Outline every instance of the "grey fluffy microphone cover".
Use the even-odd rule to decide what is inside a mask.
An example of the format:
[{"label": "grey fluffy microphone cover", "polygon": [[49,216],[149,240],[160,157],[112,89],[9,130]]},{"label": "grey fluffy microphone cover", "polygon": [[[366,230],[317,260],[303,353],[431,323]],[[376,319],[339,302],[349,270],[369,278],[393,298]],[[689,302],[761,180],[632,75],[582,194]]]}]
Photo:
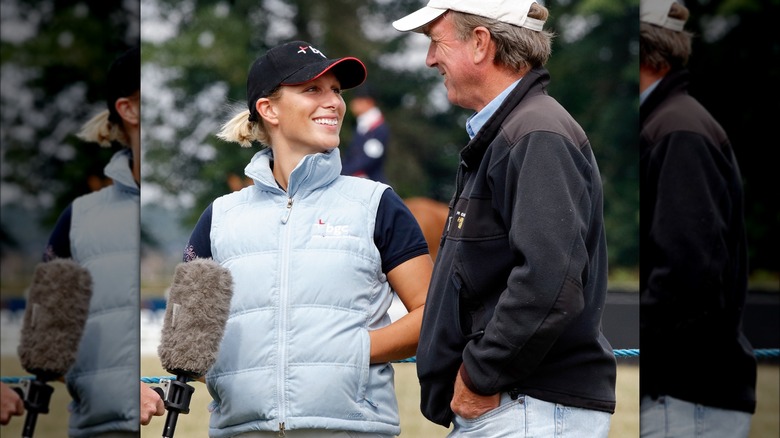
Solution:
[{"label": "grey fluffy microphone cover", "polygon": [[216,359],[229,314],[233,283],[230,271],[211,259],[197,259],[177,265],[168,298],[158,352],[163,368],[176,375],[197,378],[205,375]]},{"label": "grey fluffy microphone cover", "polygon": [[71,259],[59,258],[48,262],[40,263],[36,266],[28,294],[20,340],[17,350],[23,368],[31,373],[49,380],[64,375],[75,361],[79,345],[88,315],[92,289],[92,281],[89,271]]}]

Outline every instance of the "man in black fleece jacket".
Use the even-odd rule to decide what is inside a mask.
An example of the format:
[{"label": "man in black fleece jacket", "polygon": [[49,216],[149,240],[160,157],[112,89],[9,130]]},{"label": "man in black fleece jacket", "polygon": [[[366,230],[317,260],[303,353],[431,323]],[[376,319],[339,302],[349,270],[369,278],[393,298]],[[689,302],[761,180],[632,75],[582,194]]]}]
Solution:
[{"label": "man in black fleece jacket", "polygon": [[642,0],[640,16],[640,156],[641,186],[640,239],[640,346],[641,437],[648,438],[672,436],[747,437],[755,404],[756,362],[751,345],[742,332],[741,324],[747,289],[747,257],[741,174],[732,147],[724,130],[702,105],[688,94],[689,73],[685,67],[691,51],[691,34],[683,29],[689,10],[673,0]]},{"label": "man in black fleece jacket", "polygon": [[432,0],[426,7],[393,23],[396,30],[424,32],[431,40],[425,64],[443,74],[450,102],[477,112],[466,123],[471,140],[461,152],[456,191],[450,203],[450,215],[435,264],[416,357],[422,397],[421,410],[428,419],[445,427],[454,424],[450,437],[521,437],[525,436],[606,437],[615,404],[616,361],[611,346],[600,331],[607,288],[607,251],[603,216],[602,179],[587,136],[568,112],[545,91],[551,77],[543,67],[549,57],[552,34],[542,29],[549,11],[532,0],[509,2],[494,0]]}]

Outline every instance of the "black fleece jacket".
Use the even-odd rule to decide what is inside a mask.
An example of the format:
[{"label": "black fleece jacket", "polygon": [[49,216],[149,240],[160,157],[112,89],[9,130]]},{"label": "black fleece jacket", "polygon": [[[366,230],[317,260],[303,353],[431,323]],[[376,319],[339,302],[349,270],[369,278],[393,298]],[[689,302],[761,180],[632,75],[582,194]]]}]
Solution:
[{"label": "black fleece jacket", "polygon": [[726,133],[703,106],[688,94],[689,73],[683,69],[668,73],[640,107],[641,134],[640,139],[640,294],[640,394],[655,397],[667,395],[702,405],[753,413],[755,409],[756,360],[751,346],[742,331],[742,317],[747,290],[747,255],[743,205],[742,181],[738,165]]},{"label": "black fleece jacket", "polygon": [[442,238],[427,299],[417,355],[417,368],[422,392],[421,411],[431,421],[448,427],[453,415],[449,407],[458,368],[473,391],[486,395],[506,391],[514,391],[547,401],[614,413],[616,364],[612,348],[601,332],[601,319],[607,291],[607,247],[602,212],[602,180],[586,134],[562,106],[545,92],[550,74],[541,67],[527,73],[488,122],[461,152],[456,192],[450,204],[450,216]]}]

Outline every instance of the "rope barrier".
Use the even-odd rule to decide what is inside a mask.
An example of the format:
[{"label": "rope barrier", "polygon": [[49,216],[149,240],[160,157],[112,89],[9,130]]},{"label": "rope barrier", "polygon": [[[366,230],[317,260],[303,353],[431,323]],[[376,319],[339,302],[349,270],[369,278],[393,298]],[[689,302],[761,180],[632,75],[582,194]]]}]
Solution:
[{"label": "rope barrier", "polygon": [[[777,358],[780,357],[780,348],[770,348],[768,349],[755,349],[754,354],[757,359]],[[615,349],[614,353],[616,357],[639,357],[639,349]],[[157,377],[140,377],[141,382],[149,384],[158,384],[163,379],[173,380],[177,378],[174,376],[161,376]],[[35,378],[32,376],[26,376],[24,377],[0,377],[0,381],[7,384],[17,384],[24,380],[30,380]],[[394,361],[394,363],[416,363],[416,357],[410,357],[410,358]]]}]

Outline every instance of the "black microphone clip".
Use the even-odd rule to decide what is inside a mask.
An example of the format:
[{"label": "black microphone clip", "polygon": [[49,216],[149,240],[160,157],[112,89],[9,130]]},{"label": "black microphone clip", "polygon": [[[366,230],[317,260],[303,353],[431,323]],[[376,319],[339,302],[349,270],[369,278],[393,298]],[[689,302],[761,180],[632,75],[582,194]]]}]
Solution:
[{"label": "black microphone clip", "polygon": [[168,413],[162,435],[165,438],[173,438],[177,420],[179,414],[188,414],[190,410],[189,407],[194,389],[191,385],[187,384],[187,377],[181,376],[177,376],[175,380],[169,379],[160,379],[160,387],[153,388],[160,396]]},{"label": "black microphone clip", "polygon": [[35,379],[26,379],[21,381],[20,386],[12,388],[22,398],[27,413],[23,428],[22,436],[25,438],[31,438],[34,433],[38,414],[47,414],[49,411],[49,405],[54,388],[46,383],[44,379],[37,378]]}]

